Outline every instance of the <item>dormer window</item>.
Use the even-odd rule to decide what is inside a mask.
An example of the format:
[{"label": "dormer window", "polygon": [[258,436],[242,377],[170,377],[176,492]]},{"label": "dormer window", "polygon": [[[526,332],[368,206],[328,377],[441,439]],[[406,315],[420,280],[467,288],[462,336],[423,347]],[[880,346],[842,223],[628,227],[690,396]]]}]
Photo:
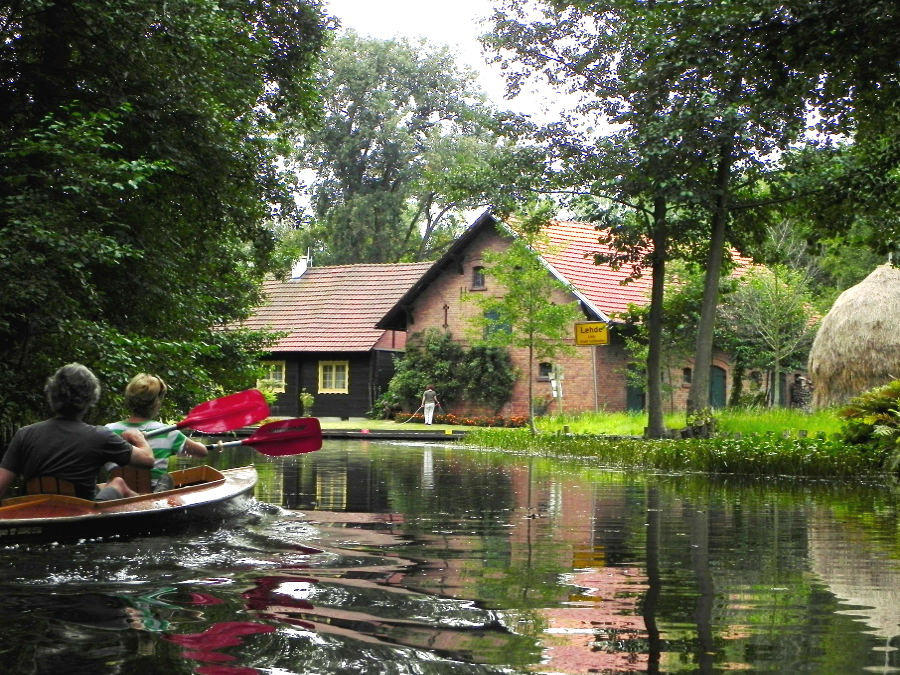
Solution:
[{"label": "dormer window", "polygon": [[475,266],[472,271],[472,289],[485,289],[485,278],[484,267],[480,266]]}]

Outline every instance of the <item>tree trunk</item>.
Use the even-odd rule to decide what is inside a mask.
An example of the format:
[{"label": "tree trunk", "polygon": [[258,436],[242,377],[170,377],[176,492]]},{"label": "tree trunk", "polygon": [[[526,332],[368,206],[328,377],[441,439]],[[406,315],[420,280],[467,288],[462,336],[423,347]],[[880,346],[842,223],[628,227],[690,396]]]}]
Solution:
[{"label": "tree trunk", "polygon": [[707,263],[701,311],[696,340],[692,381],[689,393],[687,408],[688,414],[704,410],[709,407],[709,391],[715,321],[728,215],[729,182],[733,160],[733,143],[728,143],[721,148],[717,170],[715,206],[713,212],[710,245]]},{"label": "tree trunk", "polygon": [[533,360],[533,344],[530,343],[528,347],[528,411],[529,427],[532,435],[536,435],[537,431],[534,419],[533,386],[533,371],[534,367]]},{"label": "tree trunk", "polygon": [[667,205],[664,198],[658,196],[654,202],[654,224],[652,238],[653,243],[651,301],[648,321],[649,325],[647,368],[647,408],[648,416],[647,437],[656,439],[666,437],[662,398],[662,376],[661,363],[664,285],[667,239],[666,212]]}]

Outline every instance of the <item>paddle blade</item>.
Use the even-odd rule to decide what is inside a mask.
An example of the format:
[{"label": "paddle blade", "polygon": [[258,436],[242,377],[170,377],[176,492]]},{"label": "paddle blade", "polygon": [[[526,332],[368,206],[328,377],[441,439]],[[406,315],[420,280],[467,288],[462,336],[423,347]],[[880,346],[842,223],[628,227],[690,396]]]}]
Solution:
[{"label": "paddle blade", "polygon": [[269,408],[262,393],[256,389],[250,389],[203,403],[198,405],[191,410],[186,418],[177,424],[178,428],[188,427],[206,433],[219,433],[240,428],[259,421],[269,416]]},{"label": "paddle blade", "polygon": [[243,440],[243,444],[251,446],[260,453],[271,456],[280,456],[306,453],[320,449],[322,445],[322,434],[319,419],[307,417],[284,420],[269,423],[262,426],[248,438]]}]

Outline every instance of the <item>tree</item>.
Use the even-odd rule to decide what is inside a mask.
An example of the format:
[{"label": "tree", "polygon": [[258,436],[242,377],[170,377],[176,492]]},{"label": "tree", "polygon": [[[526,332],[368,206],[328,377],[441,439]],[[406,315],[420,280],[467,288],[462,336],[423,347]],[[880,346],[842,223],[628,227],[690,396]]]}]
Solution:
[{"label": "tree", "polygon": [[443,404],[450,407],[464,398],[473,403],[483,403],[497,410],[510,399],[515,378],[515,373],[506,349],[476,345],[467,350],[452,339],[451,335],[436,329],[430,329],[422,333],[414,333],[409,338],[404,356],[397,360],[396,371],[389,384],[388,390],[375,407],[392,407],[398,405],[405,406],[410,410],[416,409],[421,401],[422,393],[429,384],[434,385]]},{"label": "tree", "polygon": [[48,374],[67,361],[81,360],[98,372],[107,388],[98,415],[118,415],[115,395],[139,369],[159,373],[173,384],[169,405],[183,409],[218,391],[246,386],[255,380],[255,356],[266,343],[265,335],[221,330],[258,305],[259,280],[275,268],[274,239],[267,222],[272,206],[288,202],[288,189],[276,163],[282,118],[314,119],[313,64],[325,38],[323,16],[316,2],[227,0],[213,4],[167,0],[51,0],[38,3],[15,3],[4,8],[0,60],[0,162],[0,274],[8,281],[0,298],[0,372],[6,384],[0,398],[0,423],[18,424],[42,415],[41,385]]},{"label": "tree", "polygon": [[571,334],[573,322],[584,316],[577,301],[559,304],[552,300],[558,293],[571,293],[571,287],[552,275],[537,253],[548,248],[540,239],[540,226],[548,221],[553,206],[547,202],[526,207],[508,248],[502,251],[484,251],[485,275],[497,281],[503,292],[498,295],[467,295],[463,297],[476,303],[482,313],[472,317],[472,325],[481,336],[481,341],[488,346],[522,348],[527,349],[528,379],[529,422],[532,433],[536,433],[533,405],[534,360],[554,359],[559,354],[573,353],[574,347],[563,340]]},{"label": "tree", "polygon": [[[792,8],[766,0],[745,0],[727,3],[685,2],[534,2],[508,0],[493,15],[493,32],[484,39],[508,69],[509,90],[515,92],[527,77],[537,74],[581,97],[574,111],[596,129],[603,123],[624,125],[609,143],[595,142],[596,136],[575,136],[578,124],[555,125],[543,134],[562,156],[558,185],[598,197],[626,203],[643,211],[642,245],[632,230],[624,244],[625,260],[659,265],[668,255],[666,248],[652,254],[662,244],[677,242],[679,255],[696,259],[705,256],[706,285],[696,340],[689,410],[707,407],[714,321],[720,279],[728,245],[740,245],[760,235],[757,212],[767,205],[758,201],[755,186],[782,168],[778,158],[806,132],[809,103],[819,100],[818,80],[798,76],[789,53],[769,54],[767,30],[789,32],[793,24]],[[703,212],[704,229],[690,222]],[[657,292],[650,306],[659,306],[662,294]],[[625,229],[612,232],[619,239]],[[647,370],[655,377],[656,365]]]},{"label": "tree", "polygon": [[761,367],[771,372],[773,385],[769,399],[770,405],[778,405],[781,398],[781,375],[786,369],[804,367],[816,330],[815,312],[807,277],[783,266],[757,267],[746,274],[720,309],[723,327],[727,327],[734,349],[748,355],[745,359],[746,367]]},{"label": "tree", "polygon": [[312,218],[290,235],[300,252],[310,247],[318,264],[428,260],[449,244],[465,225],[463,212],[491,202],[490,194],[500,194],[514,154],[511,144],[500,139],[502,119],[487,105],[483,94],[475,87],[475,72],[458,67],[450,51],[423,43],[363,38],[348,30],[328,49],[319,76],[325,109],[322,126],[306,132],[294,158],[297,169],[313,177],[304,194],[312,206]]},{"label": "tree", "polygon": [[466,356],[464,348],[452,339],[451,335],[435,329],[430,329],[424,332],[411,334],[407,341],[405,354],[396,361],[396,370],[384,397],[388,405],[399,404],[413,410],[418,408],[425,388],[430,384],[435,386],[441,401],[448,405],[460,400],[465,385],[459,365],[465,361]]}]

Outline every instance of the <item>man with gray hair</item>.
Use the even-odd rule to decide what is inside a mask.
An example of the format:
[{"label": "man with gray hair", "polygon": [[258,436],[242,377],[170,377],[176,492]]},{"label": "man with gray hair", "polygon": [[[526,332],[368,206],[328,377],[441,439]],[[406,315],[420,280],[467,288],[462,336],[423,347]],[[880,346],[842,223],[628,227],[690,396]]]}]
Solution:
[{"label": "man with gray hair", "polygon": [[86,367],[78,363],[71,363],[60,368],[46,381],[45,392],[50,407],[55,414],[53,418],[21,428],[16,432],[0,462],[0,497],[17,476],[22,476],[25,481],[33,477],[47,475],[72,482],[78,497],[94,500],[107,500],[136,495],[121,478],[114,478],[104,485],[97,485],[96,481],[99,469],[109,461],[121,466],[153,467],[154,456],[146,440],[139,431],[131,430],[122,433],[121,437],[104,427],[90,425],[82,421],[83,416],[100,398],[100,383],[96,376]]}]

